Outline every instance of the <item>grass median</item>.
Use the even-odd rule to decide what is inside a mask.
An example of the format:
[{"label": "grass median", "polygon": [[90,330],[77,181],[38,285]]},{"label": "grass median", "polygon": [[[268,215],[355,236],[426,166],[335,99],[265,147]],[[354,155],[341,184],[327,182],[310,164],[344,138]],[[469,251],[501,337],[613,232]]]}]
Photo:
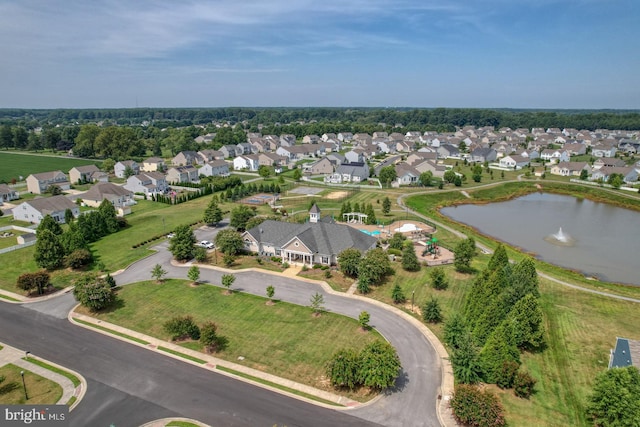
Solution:
[{"label": "grass median", "polygon": [[[13,405],[38,404],[56,404],[61,398],[63,393],[62,387],[55,382],[34,373],[21,367],[12,364],[8,364],[0,368],[0,377],[5,377],[5,379],[0,385],[0,404]],[[20,372],[24,372],[24,386],[22,377]]]},{"label": "grass median", "polygon": [[[218,325],[218,334],[228,339],[228,347],[214,356],[324,390],[333,391],[324,377],[326,363],[337,350],[344,348],[360,349],[374,340],[382,338],[376,331],[362,332],[356,320],[327,312],[319,317],[313,317],[311,308],[280,302],[268,306],[265,298],[237,292],[226,296],[221,288],[205,285],[193,287],[187,281],[169,280],[161,284],[146,282],[130,285],[118,290],[119,304],[114,308],[101,313],[82,312],[103,320],[162,339],[170,339],[162,327],[165,321],[176,316],[191,315],[198,324],[213,320]],[[183,342],[183,347],[200,350],[199,342]],[[347,394],[351,399],[364,400],[372,396]]]}]

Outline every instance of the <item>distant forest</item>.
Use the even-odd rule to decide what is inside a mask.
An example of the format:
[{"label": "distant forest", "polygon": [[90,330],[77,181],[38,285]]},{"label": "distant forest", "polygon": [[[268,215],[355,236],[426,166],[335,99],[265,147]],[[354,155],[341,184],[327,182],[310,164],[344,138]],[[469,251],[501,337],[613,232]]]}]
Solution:
[{"label": "distant forest", "polygon": [[263,134],[299,133],[306,130],[299,127],[317,123],[325,132],[390,130],[399,125],[408,130],[423,131],[427,130],[452,131],[457,127],[470,125],[478,127],[486,126],[518,128],[551,127],[595,130],[600,129],[640,130],[640,112],[636,110],[531,110],[438,108],[428,109],[388,108],[239,108],[138,108],[116,109],[0,109],[0,124],[20,125],[27,128],[48,125],[64,125],[93,123],[102,121],[106,124],[133,125],[147,124],[160,128],[189,126],[225,122],[233,125],[241,122],[245,131],[258,131],[260,124]]}]

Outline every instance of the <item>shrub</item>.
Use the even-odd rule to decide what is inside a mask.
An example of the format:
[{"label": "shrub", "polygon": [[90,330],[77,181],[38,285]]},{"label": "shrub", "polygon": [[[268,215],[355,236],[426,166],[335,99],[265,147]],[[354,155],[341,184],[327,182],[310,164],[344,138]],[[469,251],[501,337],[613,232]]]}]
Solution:
[{"label": "shrub", "polygon": [[197,247],[195,250],[194,257],[198,262],[205,262],[207,259],[207,252],[205,248],[201,247]]},{"label": "shrub", "polygon": [[323,267],[319,264],[313,264],[313,268],[312,266],[313,269],[319,269]]},{"label": "shrub", "polygon": [[337,352],[328,363],[326,369],[327,374],[333,386],[338,387],[353,389],[359,385],[358,376],[359,378],[360,362],[360,358],[358,353],[353,350],[346,350],[344,349]]},{"label": "shrub", "polygon": [[303,265],[301,269],[302,272],[305,272],[309,270],[310,269],[306,266],[308,265]]},{"label": "shrub", "polygon": [[460,384],[455,387],[455,391],[450,403],[456,420],[462,425],[476,427],[499,427],[506,426],[506,421],[504,417],[504,410],[497,397],[489,391],[483,391],[476,386]]},{"label": "shrub", "polygon": [[393,302],[397,304],[406,302],[406,298],[402,289],[400,285],[399,284],[395,284],[394,288],[392,290],[392,295],[391,295]]},{"label": "shrub", "polygon": [[438,300],[432,297],[429,301],[426,302],[422,309],[423,320],[428,323],[440,323],[443,319],[441,312],[440,306]]},{"label": "shrub", "polygon": [[504,389],[508,389],[513,387],[515,378],[518,372],[519,366],[516,362],[508,360],[504,361],[496,379],[496,383],[500,388]]},{"label": "shrub", "polygon": [[166,321],[163,326],[165,331],[170,334],[172,340],[182,340],[188,338],[195,340],[200,339],[200,330],[191,316],[178,316]]},{"label": "shrub", "polygon": [[206,351],[211,353],[216,351],[221,350],[224,345],[225,340],[221,337],[217,335],[217,325],[212,322],[208,322],[202,325],[200,336],[200,342],[204,347]]},{"label": "shrub", "polygon": [[73,293],[76,299],[84,306],[93,311],[98,311],[110,306],[115,300],[115,295],[110,285],[105,278],[100,278],[93,275],[87,275],[80,278],[76,283],[73,290]]},{"label": "shrub", "polygon": [[391,255],[400,256],[402,255],[402,251],[398,249],[390,248],[388,248],[387,251],[388,254]]},{"label": "shrub", "polygon": [[50,286],[50,276],[48,272],[43,270],[38,272],[32,273],[24,273],[18,277],[16,286],[20,289],[30,292],[35,289],[37,290],[39,295],[43,294],[44,290]]},{"label": "shrub", "polygon": [[273,256],[270,258],[272,262],[274,262],[278,263],[282,262],[282,261],[281,257]]},{"label": "shrub", "polygon": [[331,271],[329,270],[324,270],[324,277],[327,278],[327,279],[332,277]]},{"label": "shrub", "polygon": [[85,249],[78,249],[66,256],[65,260],[65,264],[70,268],[74,269],[78,269],[88,265],[93,261],[93,255],[89,250]]},{"label": "shrub", "polygon": [[448,282],[444,271],[442,267],[437,267],[430,271],[430,277],[432,281],[431,285],[434,289],[439,290],[444,290],[448,288]]},{"label": "shrub", "polygon": [[105,280],[108,285],[112,288],[116,287],[116,282],[114,278],[108,273],[107,274],[105,277]]},{"label": "shrub", "polygon": [[535,384],[537,382],[528,372],[520,371],[516,373],[513,383],[514,392],[517,397],[524,398],[528,399],[533,393]]}]

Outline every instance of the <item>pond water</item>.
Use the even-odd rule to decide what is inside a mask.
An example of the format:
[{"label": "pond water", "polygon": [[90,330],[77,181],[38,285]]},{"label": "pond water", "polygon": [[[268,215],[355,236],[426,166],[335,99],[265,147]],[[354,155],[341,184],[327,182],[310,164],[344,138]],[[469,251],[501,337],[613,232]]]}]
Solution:
[{"label": "pond water", "polygon": [[443,214],[454,220],[471,226],[483,233],[508,243],[534,255],[540,259],[605,281],[636,285],[640,285],[639,265],[640,261],[640,213],[634,211],[575,197],[543,193],[535,193],[508,201],[483,205],[463,205],[441,209]]}]

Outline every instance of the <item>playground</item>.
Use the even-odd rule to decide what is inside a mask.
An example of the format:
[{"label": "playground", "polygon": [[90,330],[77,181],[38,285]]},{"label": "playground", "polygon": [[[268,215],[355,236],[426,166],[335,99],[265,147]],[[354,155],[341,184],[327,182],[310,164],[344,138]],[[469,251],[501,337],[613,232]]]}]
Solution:
[{"label": "playground", "polygon": [[419,261],[430,266],[449,264],[453,262],[454,254],[447,249],[443,248],[438,244],[437,233],[434,235],[436,230],[431,226],[421,222],[409,220],[400,220],[386,226],[374,225],[367,225],[354,222],[347,222],[346,224],[372,236],[383,239],[387,239],[391,237],[396,233],[402,233],[405,237],[413,242],[414,248]]}]

